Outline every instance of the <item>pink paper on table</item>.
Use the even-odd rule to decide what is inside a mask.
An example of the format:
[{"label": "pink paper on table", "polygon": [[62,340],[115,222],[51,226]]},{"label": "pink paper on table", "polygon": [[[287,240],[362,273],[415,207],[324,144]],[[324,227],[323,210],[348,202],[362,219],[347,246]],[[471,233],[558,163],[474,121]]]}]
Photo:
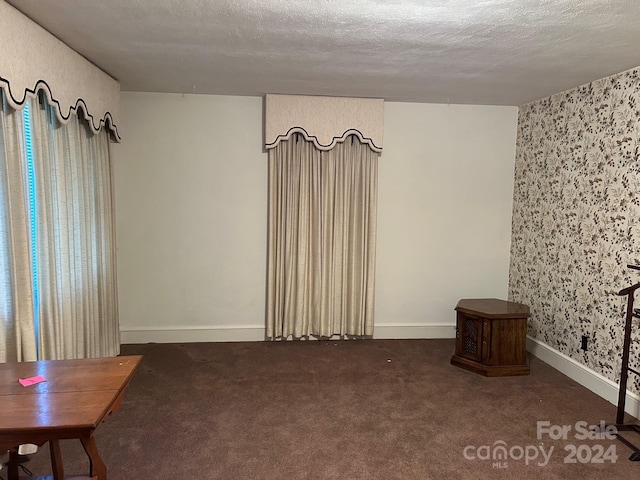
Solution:
[{"label": "pink paper on table", "polygon": [[46,380],[45,378],[40,375],[23,379],[19,379],[19,383],[23,386],[28,386],[36,384],[41,382],[45,382]]}]

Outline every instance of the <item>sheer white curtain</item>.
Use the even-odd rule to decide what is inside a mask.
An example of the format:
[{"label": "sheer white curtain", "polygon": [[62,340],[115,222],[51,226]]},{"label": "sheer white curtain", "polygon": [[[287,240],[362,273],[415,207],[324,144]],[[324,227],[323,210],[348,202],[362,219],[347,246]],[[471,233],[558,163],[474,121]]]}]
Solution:
[{"label": "sheer white curtain", "polygon": [[269,150],[269,205],[267,311],[267,337],[274,338],[344,335],[368,336],[373,335],[375,271],[377,186],[377,168],[378,154],[352,136],[329,151],[320,151],[297,134],[293,139],[281,141],[278,146]]},{"label": "sheer white curtain", "polygon": [[37,359],[36,348],[34,318],[33,288],[31,264],[31,245],[28,194],[27,161],[24,149],[24,125],[21,112],[14,110],[7,104],[4,94],[0,89],[0,362],[15,361],[32,361]]},{"label": "sheer white curtain", "polygon": [[[39,359],[58,359],[109,356],[119,354],[119,334],[116,289],[113,205],[108,132],[93,134],[83,119],[77,118],[64,125],[60,125],[54,112],[41,94],[38,101],[30,101],[31,145],[34,170],[32,194],[36,199],[35,220],[27,228],[32,250],[21,258],[12,257],[18,271],[29,276],[30,289],[17,281],[20,277],[9,279],[17,297],[36,306],[29,319],[37,333]],[[20,203],[9,203],[10,221],[2,224],[9,232],[22,227],[21,222],[13,221],[28,216],[28,202],[23,199]],[[28,175],[25,154],[4,155],[12,159],[8,174],[16,177]],[[24,335],[17,339],[10,326],[20,325],[18,311],[8,312],[5,333],[19,344],[25,341]],[[10,189],[16,188],[17,180],[8,179],[2,183]],[[17,150],[26,150],[24,142]]]}]

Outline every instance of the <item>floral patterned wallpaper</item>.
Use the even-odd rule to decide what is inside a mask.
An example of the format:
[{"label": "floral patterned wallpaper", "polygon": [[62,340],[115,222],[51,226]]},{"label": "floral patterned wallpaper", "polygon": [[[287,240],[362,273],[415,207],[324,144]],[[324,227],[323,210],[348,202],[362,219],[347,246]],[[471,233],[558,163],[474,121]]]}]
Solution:
[{"label": "floral patterned wallpaper", "polygon": [[[527,334],[614,381],[619,381],[626,298],[615,295],[619,290],[640,281],[640,271],[628,269],[627,264],[640,264],[640,67],[522,106],[519,111],[516,154],[509,294],[509,299],[530,305],[531,313]],[[640,368],[640,321],[634,319],[634,337],[630,366]],[[630,373],[628,389],[640,395],[640,378]],[[587,352],[580,349],[582,334],[589,336]],[[634,304],[640,309],[640,290]]]}]

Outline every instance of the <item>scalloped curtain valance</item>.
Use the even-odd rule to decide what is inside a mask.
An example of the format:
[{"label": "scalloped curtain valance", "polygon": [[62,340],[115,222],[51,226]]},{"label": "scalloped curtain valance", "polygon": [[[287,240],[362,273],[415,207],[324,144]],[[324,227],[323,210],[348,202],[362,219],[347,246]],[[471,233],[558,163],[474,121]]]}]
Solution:
[{"label": "scalloped curtain valance", "polygon": [[38,91],[43,90],[61,123],[67,123],[73,114],[82,108],[85,118],[95,134],[104,127],[109,130],[113,139],[119,142],[120,138],[117,128],[119,117],[119,102],[120,88],[118,82],[108,75],[4,1],[0,0],[0,86],[3,90],[10,106],[15,109],[22,109],[27,98],[36,96]]},{"label": "scalloped curtain valance", "polygon": [[312,141],[319,150],[330,150],[338,143],[344,142],[349,135],[356,135],[363,144],[367,144],[374,152],[382,152],[384,104],[383,99],[374,99],[310,96],[284,95],[266,94],[265,128],[265,149],[275,148],[281,140],[289,139],[295,133],[301,133],[307,141]]}]

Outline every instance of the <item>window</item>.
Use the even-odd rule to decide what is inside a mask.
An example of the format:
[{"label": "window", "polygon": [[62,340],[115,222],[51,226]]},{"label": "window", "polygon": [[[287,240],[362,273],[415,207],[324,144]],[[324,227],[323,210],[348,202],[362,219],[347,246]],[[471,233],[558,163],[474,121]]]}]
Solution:
[{"label": "window", "polygon": [[31,250],[31,259],[33,299],[34,325],[36,352],[38,351],[38,335],[39,325],[38,316],[39,306],[38,281],[37,228],[37,205],[34,154],[33,150],[30,108],[31,101],[27,101],[22,111],[24,142],[24,150],[26,155],[27,165],[29,218],[29,230]]}]

